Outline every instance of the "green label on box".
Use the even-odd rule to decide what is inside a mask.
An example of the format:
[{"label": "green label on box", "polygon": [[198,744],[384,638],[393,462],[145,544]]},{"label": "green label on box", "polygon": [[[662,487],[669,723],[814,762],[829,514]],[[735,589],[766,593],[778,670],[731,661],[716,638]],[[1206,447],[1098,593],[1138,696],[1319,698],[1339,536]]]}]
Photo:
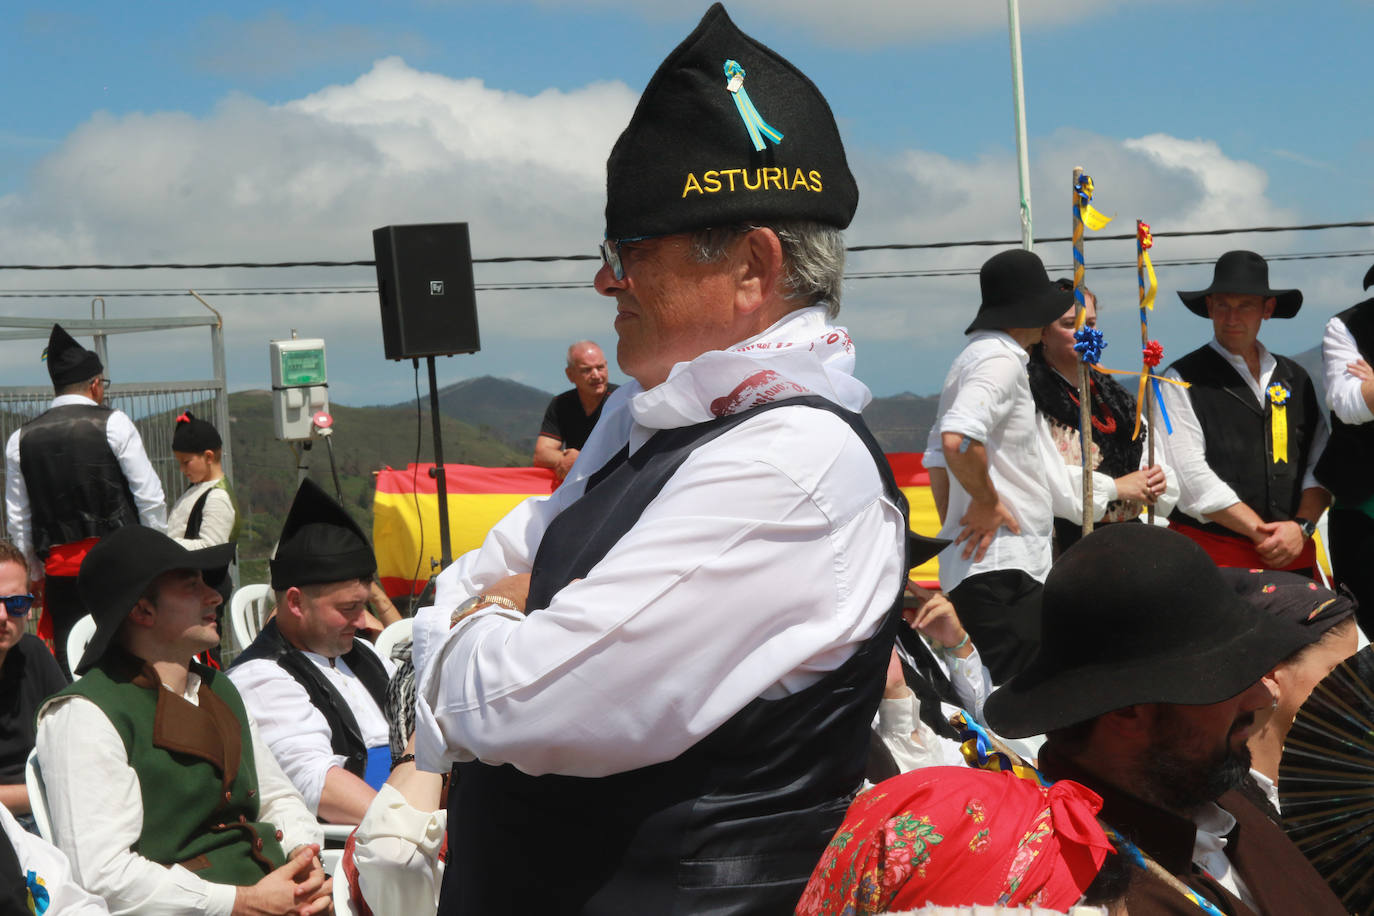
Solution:
[{"label": "green label on box", "polygon": [[281,373],[283,386],[321,385],[326,383],[325,356],[323,349],[281,351]]}]

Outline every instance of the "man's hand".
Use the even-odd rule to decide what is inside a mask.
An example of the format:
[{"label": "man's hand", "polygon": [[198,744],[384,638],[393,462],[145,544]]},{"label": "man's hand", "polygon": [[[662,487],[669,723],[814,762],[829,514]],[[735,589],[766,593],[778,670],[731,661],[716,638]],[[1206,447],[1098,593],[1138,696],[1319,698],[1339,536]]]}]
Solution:
[{"label": "man's hand", "polygon": [[971,558],[976,562],[982,560],[993,539],[1000,528],[1005,527],[1013,534],[1019,534],[1019,525],[1014,517],[1001,500],[997,499],[991,504],[978,501],[973,501],[960,521],[963,528],[955,540],[956,545],[965,544],[962,556],[966,560]]},{"label": "man's hand", "polygon": [[312,844],[297,848],[285,864],[267,875],[254,885],[237,887],[232,916],[309,916],[332,911],[332,882],[326,877],[318,860],[319,846]]},{"label": "man's hand", "polygon": [[482,589],[482,594],[503,597],[513,601],[521,612],[525,612],[530,582],[530,574],[518,574],[503,578],[492,585]]},{"label": "man's hand", "polygon": [[562,454],[557,464],[553,469],[556,477],[560,480],[564,480],[570,471],[579,453],[579,449],[566,449]]},{"label": "man's hand", "polygon": [[1146,504],[1153,504],[1159,496],[1164,493],[1166,484],[1165,474],[1159,464],[1130,473],[1115,479],[1118,494],[1118,498]]},{"label": "man's hand", "polygon": [[1298,558],[1305,546],[1305,538],[1299,525],[1294,521],[1264,522],[1257,526],[1255,538],[1255,550],[1265,562],[1275,568],[1281,569]]},{"label": "man's hand", "polygon": [[[930,598],[917,610],[909,621],[910,625],[924,636],[946,647],[953,647],[963,642],[968,634],[962,626],[952,603],[943,593],[932,593]],[[971,644],[966,643],[955,653],[964,658],[972,652]]]}]

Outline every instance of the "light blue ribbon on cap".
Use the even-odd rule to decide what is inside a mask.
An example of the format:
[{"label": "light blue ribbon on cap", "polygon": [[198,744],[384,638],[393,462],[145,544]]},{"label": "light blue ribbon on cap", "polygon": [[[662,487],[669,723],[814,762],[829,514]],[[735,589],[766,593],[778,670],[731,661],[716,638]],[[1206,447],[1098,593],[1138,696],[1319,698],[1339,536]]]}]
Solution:
[{"label": "light blue ribbon on cap", "polygon": [[731,93],[756,151],[764,151],[766,138],[776,144],[782,140],[783,134],[764,120],[757,110],[743,86],[745,71],[737,61],[730,59],[724,62],[724,72],[728,80],[726,89]]}]

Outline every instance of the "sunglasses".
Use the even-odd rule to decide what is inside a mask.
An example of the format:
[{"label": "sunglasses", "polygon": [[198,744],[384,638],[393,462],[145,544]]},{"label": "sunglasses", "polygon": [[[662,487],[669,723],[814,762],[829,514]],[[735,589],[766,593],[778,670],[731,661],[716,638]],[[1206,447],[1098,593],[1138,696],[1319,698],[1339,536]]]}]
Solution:
[{"label": "sunglasses", "polygon": [[35,596],[31,594],[0,596],[0,601],[3,605],[8,616],[18,618],[27,616],[35,601]]}]

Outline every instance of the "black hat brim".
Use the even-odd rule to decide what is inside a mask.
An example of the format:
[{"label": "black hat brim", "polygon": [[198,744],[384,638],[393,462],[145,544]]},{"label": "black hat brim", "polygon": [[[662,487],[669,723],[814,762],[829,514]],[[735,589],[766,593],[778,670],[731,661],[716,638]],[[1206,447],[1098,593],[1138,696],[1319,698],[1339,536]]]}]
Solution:
[{"label": "black hat brim", "polygon": [[1002,330],[1012,328],[1034,328],[1046,326],[1058,319],[1074,304],[1073,290],[1062,290],[1052,283],[1042,291],[1027,296],[1014,303],[991,308],[985,303],[981,304],[973,322],[967,327],[964,333],[968,334],[978,330]]},{"label": "black hat brim", "polygon": [[908,568],[913,569],[939,554],[952,540],[929,537],[907,530],[907,541]]},{"label": "black hat brim", "polygon": [[1374,286],[1374,266],[1372,266],[1365,275],[1363,279],[1363,289],[1367,290],[1372,286]]},{"label": "black hat brim", "polygon": [[1113,710],[1144,703],[1202,705],[1220,702],[1243,692],[1262,678],[1273,666],[1307,644],[1303,635],[1270,619],[1256,616],[1254,628],[1198,653],[1166,659],[1142,659],[1133,663],[1086,666],[1071,670],[1055,670],[1033,664],[991,695],[984,706],[987,720],[994,729],[1009,738],[1027,737],[1086,721]]},{"label": "black hat brim", "polygon": [[1277,300],[1272,317],[1285,319],[1294,317],[1299,311],[1303,301],[1303,294],[1298,289],[1273,290],[1264,288],[1250,289],[1217,289],[1210,287],[1204,290],[1188,291],[1178,291],[1179,298],[1190,311],[1201,317],[1210,319],[1205,301],[1207,296],[1216,293],[1226,293],[1246,295],[1258,295],[1268,298],[1272,297]]},{"label": "black hat brim", "polygon": [[235,545],[227,544],[191,551],[160,532],[137,524],[115,530],[95,545],[83,561],[78,576],[78,590],[86,609],[96,622],[96,629],[74,671],[79,675],[85,673],[103,656],[123,622],[152,582],[160,575],[175,570],[195,570],[203,572],[227,568],[234,559]]}]

